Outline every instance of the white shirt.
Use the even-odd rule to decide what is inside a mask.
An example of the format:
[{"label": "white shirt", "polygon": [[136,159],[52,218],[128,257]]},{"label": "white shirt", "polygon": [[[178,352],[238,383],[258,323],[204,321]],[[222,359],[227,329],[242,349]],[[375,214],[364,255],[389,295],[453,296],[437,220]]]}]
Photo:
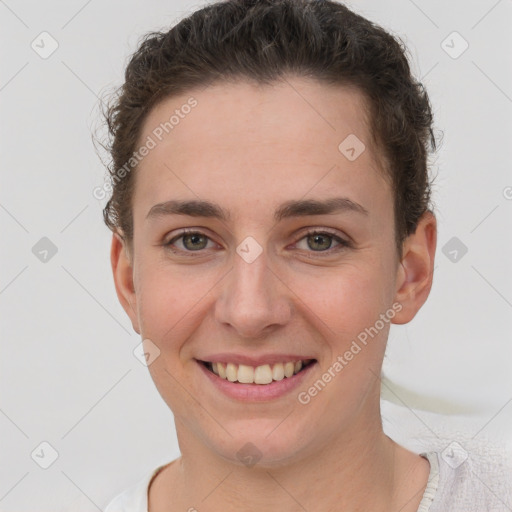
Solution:
[{"label": "white shirt", "polygon": [[[488,465],[474,462],[470,457],[462,462],[450,458],[449,454],[444,453],[444,458],[439,452],[432,451],[419,454],[430,462],[430,471],[427,485],[420,503],[417,512],[512,512],[512,474],[501,468],[496,471],[492,463]],[[148,489],[152,480],[167,464],[157,468],[146,475],[139,481],[114,498],[107,506],[104,512],[148,512]]]}]

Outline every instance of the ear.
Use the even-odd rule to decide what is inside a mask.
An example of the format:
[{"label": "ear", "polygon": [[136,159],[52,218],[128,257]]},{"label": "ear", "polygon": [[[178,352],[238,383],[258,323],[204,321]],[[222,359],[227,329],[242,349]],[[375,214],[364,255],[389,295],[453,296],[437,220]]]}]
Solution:
[{"label": "ear", "polygon": [[134,330],[140,335],[140,331],[136,303],[136,295],[134,287],[133,274],[133,261],[126,243],[118,233],[114,233],[112,238],[111,251],[111,263],[116,292],[120,303],[130,319]]},{"label": "ear", "polygon": [[433,275],[435,253],[437,242],[437,223],[434,214],[430,211],[426,211],[420,218],[415,232],[407,237],[403,244],[402,258],[398,266],[395,298],[395,302],[401,304],[402,308],[393,318],[392,323],[403,324],[410,322],[425,302],[431,290]]}]

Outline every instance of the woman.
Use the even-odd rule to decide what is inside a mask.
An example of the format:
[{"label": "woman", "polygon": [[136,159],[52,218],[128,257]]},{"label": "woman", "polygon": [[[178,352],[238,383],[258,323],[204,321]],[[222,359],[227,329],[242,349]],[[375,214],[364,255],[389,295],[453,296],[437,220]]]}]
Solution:
[{"label": "woman", "polygon": [[111,259],[117,295],[143,343],[146,360],[155,385],[174,415],[181,457],[156,469],[109,504],[107,512],[121,511],[344,510],[402,511],[506,510],[501,500],[475,490],[474,477],[464,464],[449,469],[437,452],[415,454],[383,434],[380,412],[380,374],[390,325],[410,322],[428,297],[432,282],[436,244],[436,220],[430,206],[429,149],[436,149],[428,94],[412,76],[403,47],[387,32],[336,2],[299,0],[227,0],[198,10],[167,32],[148,34],[127,66],[125,83],[107,113],[112,159],[110,170],[113,192],[103,214],[113,233]]}]

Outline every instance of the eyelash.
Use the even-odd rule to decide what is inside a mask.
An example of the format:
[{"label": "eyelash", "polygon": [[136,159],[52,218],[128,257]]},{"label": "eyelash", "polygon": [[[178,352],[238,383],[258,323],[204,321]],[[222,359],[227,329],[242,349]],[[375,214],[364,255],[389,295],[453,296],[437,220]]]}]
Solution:
[{"label": "eyelash", "polygon": [[[352,244],[348,241],[327,230],[318,230],[314,229],[305,233],[295,244],[310,236],[319,235],[326,235],[340,244],[334,248],[330,248],[323,251],[306,251],[308,252],[320,255],[319,258],[323,255],[330,255],[341,250],[352,247]],[[209,240],[212,240],[206,234],[200,231],[190,229],[181,231],[179,234],[163,244],[167,248],[176,253],[186,253],[192,257],[198,256],[202,256],[202,254],[193,255],[195,252],[201,253],[206,249],[203,249],[196,251],[183,250],[174,248],[172,244],[187,235],[192,235],[194,234],[204,236]]]}]

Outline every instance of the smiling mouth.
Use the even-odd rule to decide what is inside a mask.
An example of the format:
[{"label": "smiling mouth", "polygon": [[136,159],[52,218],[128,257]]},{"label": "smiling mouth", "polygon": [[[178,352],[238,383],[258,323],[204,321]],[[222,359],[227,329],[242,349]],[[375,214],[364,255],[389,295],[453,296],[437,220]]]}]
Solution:
[{"label": "smiling mouth", "polygon": [[316,359],[306,359],[301,361],[270,364],[266,364],[256,367],[240,364],[201,361],[197,360],[211,372],[222,379],[235,383],[263,385],[289,378],[303,371],[316,362]]}]

